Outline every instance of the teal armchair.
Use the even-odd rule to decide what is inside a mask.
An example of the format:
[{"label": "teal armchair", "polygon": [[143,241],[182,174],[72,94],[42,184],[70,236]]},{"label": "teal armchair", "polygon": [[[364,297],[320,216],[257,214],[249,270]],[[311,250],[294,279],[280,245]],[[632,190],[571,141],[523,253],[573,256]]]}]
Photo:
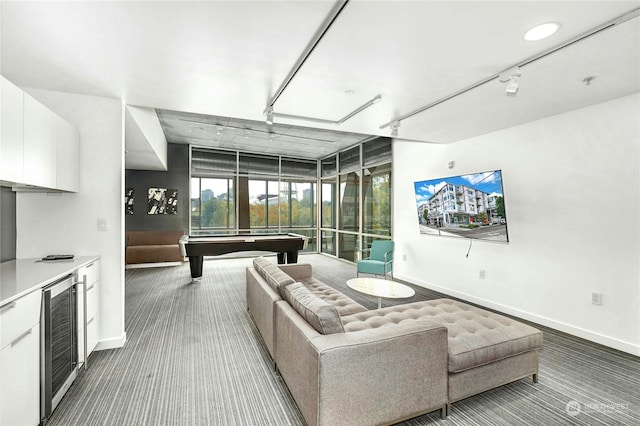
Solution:
[{"label": "teal armchair", "polygon": [[384,275],[385,280],[388,272],[393,280],[393,266],[394,242],[389,240],[373,240],[369,258],[357,261],[357,276],[361,273],[365,273],[377,275]]}]

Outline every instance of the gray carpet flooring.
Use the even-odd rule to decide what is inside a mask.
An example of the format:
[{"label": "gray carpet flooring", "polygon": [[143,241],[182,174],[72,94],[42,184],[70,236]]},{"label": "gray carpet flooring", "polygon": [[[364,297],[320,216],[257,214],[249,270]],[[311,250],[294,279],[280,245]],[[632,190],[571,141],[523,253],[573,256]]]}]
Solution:
[{"label": "gray carpet flooring", "polygon": [[[251,259],[233,258],[221,260],[206,260],[202,281],[191,285],[188,265],[126,270],[126,330],[128,340],[123,348],[94,352],[90,359],[90,368],[79,376],[49,421],[48,426],[66,425],[303,425],[304,421],[285,385],[272,370],[270,360],[246,308],[245,293],[245,268],[251,264]],[[539,326],[544,332],[545,343],[541,356],[539,384],[525,379],[455,403],[448,418],[443,421],[436,412],[405,421],[402,425],[640,425],[640,358]],[[377,300],[350,290],[344,283],[355,275],[355,266],[321,255],[302,255],[300,261],[312,263],[316,277],[342,291],[369,308],[377,307]],[[444,295],[415,286],[416,296],[409,301],[433,299]]]}]

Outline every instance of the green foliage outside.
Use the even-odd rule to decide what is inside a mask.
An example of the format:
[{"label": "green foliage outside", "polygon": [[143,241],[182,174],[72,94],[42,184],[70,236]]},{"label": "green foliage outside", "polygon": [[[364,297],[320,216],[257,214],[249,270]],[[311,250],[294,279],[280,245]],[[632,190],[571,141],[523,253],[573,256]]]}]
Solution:
[{"label": "green foliage outside", "polygon": [[[313,227],[315,222],[315,211],[310,200],[306,198],[301,200],[291,199],[291,205],[287,202],[281,202],[279,208],[276,200],[271,200],[264,203],[257,201],[253,203],[249,206],[250,214],[250,223],[252,227],[278,227],[278,212],[280,212],[280,221],[282,227]],[[267,208],[268,214],[264,215]]]},{"label": "green foliage outside", "polygon": [[467,225],[460,225],[459,227],[461,228],[474,229],[479,227],[480,225],[475,224],[471,223]]},{"label": "green foliage outside", "polygon": [[201,213],[200,217],[201,227],[205,228],[208,227],[221,227],[226,228],[235,226],[235,222],[234,217],[235,209],[232,203],[231,204],[225,199],[221,200],[214,198],[202,203],[201,208]]},{"label": "green foliage outside", "polygon": [[476,221],[483,224],[486,223],[488,223],[488,216],[486,212],[481,212],[476,215]]},{"label": "green foliage outside", "polygon": [[506,218],[505,210],[504,199],[501,195],[500,197],[496,197],[496,209],[497,215],[503,218]]}]

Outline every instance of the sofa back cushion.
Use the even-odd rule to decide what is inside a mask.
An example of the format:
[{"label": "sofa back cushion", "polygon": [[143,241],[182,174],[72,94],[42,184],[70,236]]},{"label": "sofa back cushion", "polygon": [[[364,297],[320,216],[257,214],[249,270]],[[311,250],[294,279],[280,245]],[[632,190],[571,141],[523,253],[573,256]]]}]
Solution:
[{"label": "sofa back cushion", "polygon": [[293,283],[282,288],[283,297],[296,311],[303,318],[317,331],[322,334],[327,334],[340,333],[344,332],[343,324],[336,308],[316,296],[301,283]]},{"label": "sofa back cushion", "polygon": [[258,257],[253,260],[253,265],[255,269],[263,278],[277,293],[281,295],[280,289],[284,286],[291,284],[295,282],[292,277],[291,277],[267,259],[263,257]]}]

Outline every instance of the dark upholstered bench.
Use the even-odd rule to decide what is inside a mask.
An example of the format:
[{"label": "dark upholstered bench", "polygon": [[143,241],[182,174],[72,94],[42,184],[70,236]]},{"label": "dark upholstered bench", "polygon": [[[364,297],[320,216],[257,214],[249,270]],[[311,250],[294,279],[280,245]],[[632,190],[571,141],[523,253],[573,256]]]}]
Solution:
[{"label": "dark upholstered bench", "polygon": [[126,264],[132,264],[155,263],[185,261],[181,253],[178,241],[184,233],[183,231],[128,231],[125,233],[126,241]]}]

